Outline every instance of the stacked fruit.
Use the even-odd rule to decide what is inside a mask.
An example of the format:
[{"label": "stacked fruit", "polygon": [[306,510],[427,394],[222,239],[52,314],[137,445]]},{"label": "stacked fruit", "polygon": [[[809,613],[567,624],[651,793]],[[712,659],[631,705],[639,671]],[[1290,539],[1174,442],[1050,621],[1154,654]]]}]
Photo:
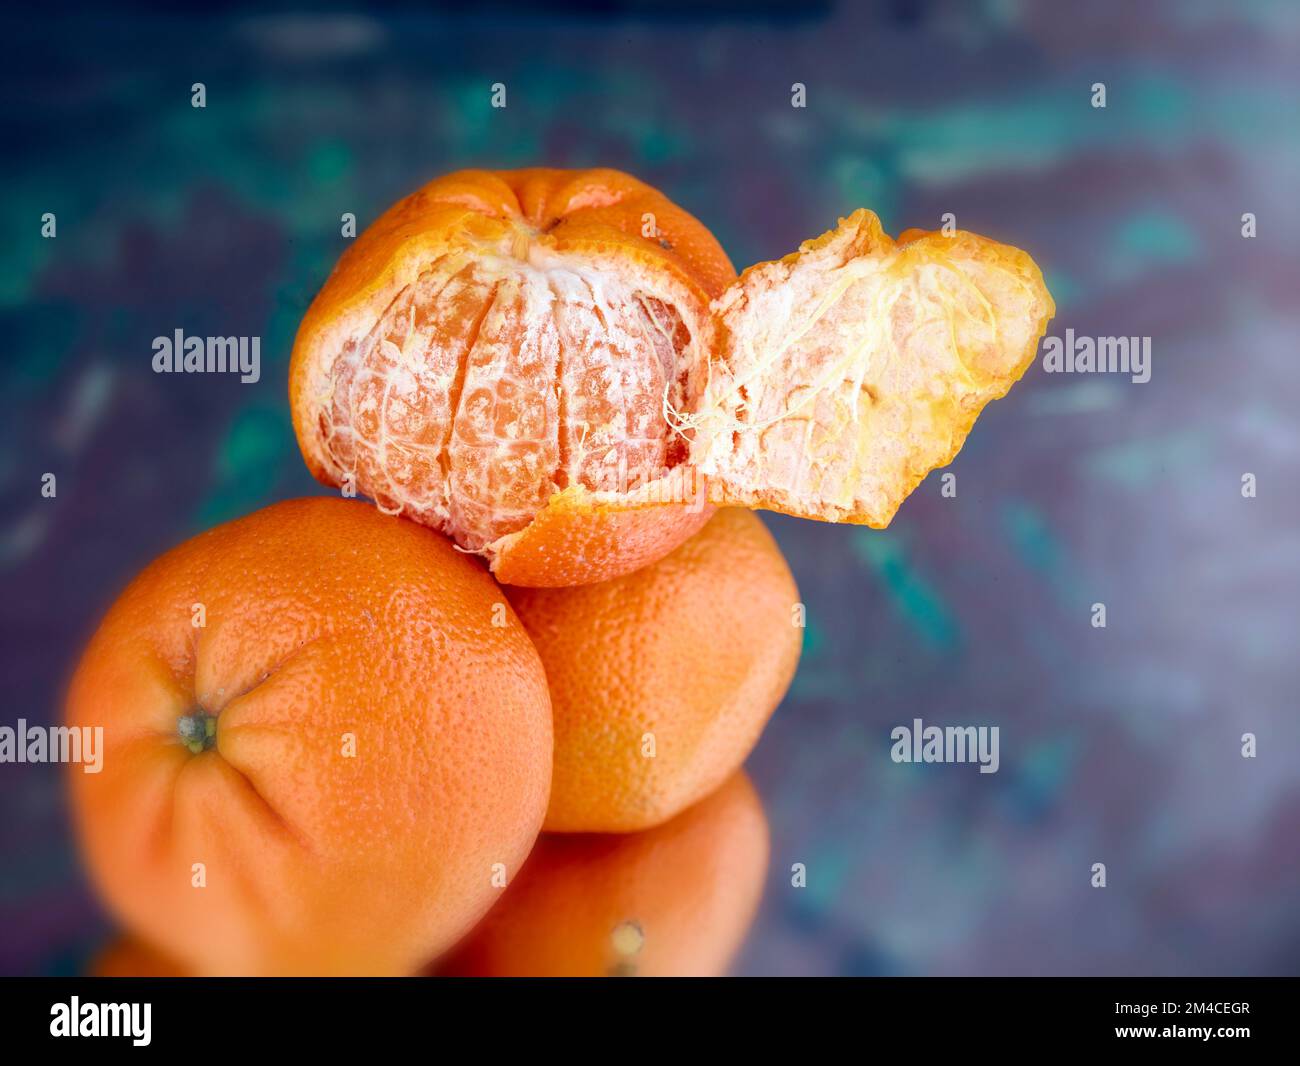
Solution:
[{"label": "stacked fruit", "polygon": [[792,679],[799,653],[804,611],[780,550],[749,507],[881,527],[928,470],[953,458],[980,409],[1023,374],[1053,309],[1037,269],[1025,254],[972,235],[907,234],[896,244],[864,210],[785,260],[752,268],[740,278],[705,227],[653,190],[617,171],[461,172],[433,182],[384,214],[343,258],[302,322],[291,367],[290,404],[303,455],[317,479],[378,504],[323,498],[285,502],[201,535],[155,561],[123,594],[95,635],[70,688],[68,723],[104,727],[104,771],[71,776],[85,858],[104,900],[133,937],[101,962],[101,972],[271,973],[700,974],[723,971],[757,908],[769,849],[761,805],[739,769]]}]

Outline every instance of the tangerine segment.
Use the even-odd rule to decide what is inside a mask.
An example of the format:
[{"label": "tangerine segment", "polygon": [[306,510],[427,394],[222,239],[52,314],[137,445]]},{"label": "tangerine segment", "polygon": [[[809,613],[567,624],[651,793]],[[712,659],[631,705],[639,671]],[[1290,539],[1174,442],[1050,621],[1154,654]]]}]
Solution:
[{"label": "tangerine segment", "polygon": [[712,305],[718,324],[718,357],[698,413],[684,421],[697,431],[690,456],[708,479],[712,502],[777,510],[802,517],[885,527],[905,498],[932,469],[953,460],[984,404],[1005,394],[1027,369],[1055,308],[1037,267],[1026,253],[964,231],[951,236],[910,230],[898,244],[885,234],[872,211],[858,210],[833,230],[781,260],[752,267]]},{"label": "tangerine segment", "polygon": [[87,863],[101,894],[125,928],[195,974],[403,974],[460,937],[494,902],[493,866],[518,869],[539,831],[549,793],[552,733],[548,688],[540,658],[511,612],[490,575],[441,536],[363,505],[332,498],[284,502],[198,536],[161,557],[137,577],[109,611],[78,666],[68,698],[67,724],[103,728],[103,771],[70,774],[73,806]]},{"label": "tangerine segment", "polygon": [[295,428],[312,472],[325,483],[351,486],[380,505],[448,533],[461,546],[496,560],[506,538],[523,531],[557,494],[608,496],[617,503],[669,474],[686,457],[686,446],[665,417],[665,410],[692,409],[702,385],[713,333],[707,306],[735,273],[704,227],[652,189],[617,171],[539,171],[463,172],[435,181],[388,211],[343,259],[305,318],[295,346],[291,383]]},{"label": "tangerine segment", "polygon": [[466,976],[716,976],[725,973],[757,913],[769,856],[768,828],[759,798],[743,771],[736,774],[709,797],[657,828],[629,835],[543,835],[504,898],[455,952],[437,967],[438,974]]},{"label": "tangerine segment", "polygon": [[551,496],[573,484],[589,491],[631,491],[667,472],[671,432],[662,412],[665,394],[683,404],[684,381],[675,380],[676,353],[669,339],[677,321],[668,310],[667,334],[640,295],[597,273],[553,264],[546,270],[485,254],[472,263],[442,261],[401,294],[350,354],[334,362],[331,419],[322,425],[326,453],[384,507],[449,532],[463,546],[475,552],[528,524]]}]

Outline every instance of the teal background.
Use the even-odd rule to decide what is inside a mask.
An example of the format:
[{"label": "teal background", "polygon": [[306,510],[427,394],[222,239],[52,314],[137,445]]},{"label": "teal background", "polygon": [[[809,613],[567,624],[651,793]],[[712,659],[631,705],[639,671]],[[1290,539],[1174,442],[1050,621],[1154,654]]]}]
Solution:
[{"label": "teal background", "polygon": [[[1295,973],[1300,966],[1300,795],[1297,655],[1300,272],[1296,191],[1300,186],[1300,13],[1288,3],[1036,4],[1005,2],[711,5],[489,6],[473,16],[391,4],[314,16],[261,6],[5,17],[0,196],[0,382],[0,560],[5,722],[53,720],[79,648],[117,592],[146,561],[195,532],[285,497],[318,492],[295,447],[284,394],[288,356],[299,318],[340,252],[339,215],[353,211],[362,226],[425,180],[460,166],[619,166],[660,187],[714,230],[738,267],[787,253],[859,205],[876,209],[890,233],[955,214],[959,225],[1029,250],[1043,268],[1059,309],[1049,332],[1152,337],[1152,381],[1031,372],[984,415],[954,465],[959,494],[946,500],[932,474],[884,532],[767,517],[795,570],[810,618],[801,671],[749,764],[771,820],[774,852],[762,911],[737,966],[745,974]],[[75,972],[110,931],[83,878],[54,769],[0,765],[0,971]],[[262,337],[261,382],[152,374],[151,338],[173,331]],[[1001,727],[1001,771],[892,763],[889,730],[912,720]],[[58,473],[58,499],[39,496],[45,471]],[[1092,863],[1107,863],[1108,888],[1090,888]],[[58,238],[41,239],[42,213],[57,214]],[[508,107],[490,108],[492,83],[506,83]],[[1242,733],[1258,736],[1258,758],[1241,758]],[[207,108],[189,106],[194,81],[207,84]],[[794,862],[807,864],[807,888],[789,887]],[[807,108],[790,107],[792,83],[807,85]],[[1107,629],[1089,625],[1096,601],[1107,604]],[[1242,213],[1257,215],[1258,236],[1242,239]],[[1258,497],[1241,497],[1242,473],[1256,474]],[[1106,83],[1107,108],[1090,106],[1093,83]]]}]

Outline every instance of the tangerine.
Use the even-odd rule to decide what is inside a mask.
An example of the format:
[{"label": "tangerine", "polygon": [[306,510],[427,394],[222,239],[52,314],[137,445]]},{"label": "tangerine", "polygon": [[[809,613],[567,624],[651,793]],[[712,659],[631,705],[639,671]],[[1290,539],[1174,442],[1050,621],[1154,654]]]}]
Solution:
[{"label": "tangerine", "polygon": [[550,704],[541,661],[485,568],[437,534],[359,503],[317,498],[283,502],[200,535],[160,557],[135,579],[108,612],[79,664],[68,699],[68,725],[104,727],[102,772],[71,772],[73,810],[92,879],[123,926],[194,974],[405,974],[462,935],[494,902],[493,869],[517,870],[538,834],[548,797],[551,759]]},{"label": "tangerine", "polygon": [[759,797],[742,771],[705,800],[657,828],[626,835],[544,834],[513,884],[480,925],[434,972],[450,976],[716,976],[725,973],[752,923],[761,898],[769,852],[768,828]]},{"label": "tangerine", "polygon": [[621,172],[532,169],[511,172],[461,171],[435,180],[389,209],[346,253],[308,311],[295,343],[289,388],[297,437],[312,474],[448,533],[462,548],[485,555],[499,580],[516,585],[565,586],[614,578],[661,558],[702,526],[713,504],[771,509],[811,518],[884,526],[926,472],[953,459],[981,409],[1024,374],[1055,307],[1029,255],[970,233],[884,235],[876,215],[862,209],[778,262],[751,267],[740,279],[709,230],[654,189]]},{"label": "tangerine", "polygon": [[700,532],[656,563],[609,582],[563,589],[511,588],[506,591],[545,664],[552,697],[554,728],[554,769],[545,829],[566,832],[624,832],[648,828],[670,819],[717,788],[742,765],[794,677],[802,641],[797,587],[778,545],[757,516],[746,509],[720,509]]},{"label": "tangerine", "polygon": [[[708,304],[736,275],[720,246],[702,224],[647,185],[614,170],[461,171],[435,180],[389,209],[346,253],[305,316],[294,347],[290,400],[297,434],[310,470],[327,485],[351,484],[389,509],[444,531],[469,550],[486,554],[500,578],[528,584],[565,584],[611,577],[663,555],[707,520],[707,509],[683,483],[648,488],[679,462],[684,450],[663,415],[664,401],[685,406],[700,388],[690,369],[707,364]],[[525,532],[543,510],[546,523]]]}]

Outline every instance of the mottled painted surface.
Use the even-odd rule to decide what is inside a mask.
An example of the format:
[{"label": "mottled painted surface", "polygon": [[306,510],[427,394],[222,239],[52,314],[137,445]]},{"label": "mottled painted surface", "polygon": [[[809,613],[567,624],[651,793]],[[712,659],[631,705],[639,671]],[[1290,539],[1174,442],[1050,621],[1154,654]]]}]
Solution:
[{"label": "mottled painted surface", "polygon": [[[287,496],[316,492],[295,448],[284,395],[288,353],[299,316],[342,248],[338,215],[352,210],[363,225],[427,177],[465,165],[614,165],[655,183],[713,227],[738,266],[783,254],[860,204],[876,209],[891,232],[956,214],[959,225],[1029,249],[1043,266],[1060,308],[1052,333],[1152,336],[1152,380],[1030,373],[1012,396],[988,409],[956,463],[958,497],[945,499],[933,474],[885,533],[771,518],[803,591],[810,622],[802,670],[750,763],[773,826],[773,864],[762,912],[738,968],[753,973],[1293,973],[1300,969],[1300,669],[1297,665],[1300,270],[1298,232],[1300,15],[1285,3],[1026,4],[991,2],[832,5],[804,17],[513,15],[507,7],[484,17],[98,16],[5,27],[0,303],[4,327],[0,545],[5,722],[51,720],[79,646],[122,584],[156,553],[207,526]],[[56,972],[77,969],[109,928],[80,873],[56,771],[0,765],[0,972]],[[261,382],[152,374],[151,339],[173,331],[263,337]],[[891,762],[889,730],[912,720],[1001,726],[1001,771]],[[58,499],[39,498],[43,472],[58,473]],[[788,887],[793,862],[808,864],[808,888]],[[489,108],[494,81],[508,84],[508,108]],[[207,83],[208,108],[190,108],[192,82]],[[1107,863],[1109,887],[1089,887],[1092,863]],[[807,109],[789,106],[794,81],[807,83]],[[58,238],[39,237],[45,211],[58,215]],[[1259,758],[1240,757],[1245,731],[1258,735]],[[1258,215],[1258,237],[1241,238],[1242,213]],[[1107,629],[1088,624],[1095,601],[1107,604]],[[1242,473],[1258,476],[1258,498],[1242,499]],[[1088,103],[1096,81],[1108,86],[1104,111]]]}]

